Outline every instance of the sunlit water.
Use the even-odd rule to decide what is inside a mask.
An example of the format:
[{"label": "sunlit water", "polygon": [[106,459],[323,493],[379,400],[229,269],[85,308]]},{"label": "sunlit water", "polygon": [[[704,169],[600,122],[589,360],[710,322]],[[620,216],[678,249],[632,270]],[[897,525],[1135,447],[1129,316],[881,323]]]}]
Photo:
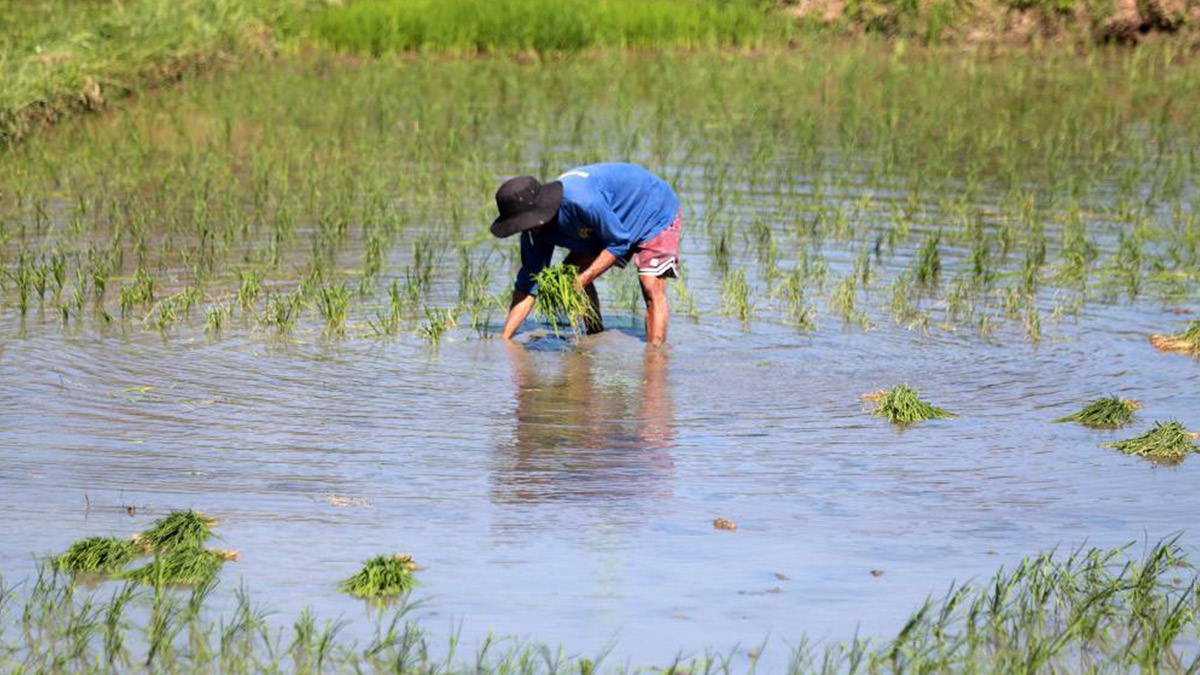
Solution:
[{"label": "sunlit water", "polygon": [[[516,345],[458,330],[435,349],[419,340],[325,339],[312,330],[284,340],[237,328],[211,339],[196,322],[167,336],[141,327],[62,329],[50,309],[20,318],[9,308],[0,323],[0,508],[5,514],[0,570],[10,582],[30,576],[38,559],[91,534],[130,535],[171,509],[195,508],[219,518],[220,544],[242,552],[222,573],[221,605],[241,580],[286,622],[306,607],[364,628],[367,608],[335,587],[365,559],[381,552],[409,552],[424,566],[415,595],[428,628],[444,637],[459,625],[468,648],[489,633],[530,636],[588,656],[615,640],[616,659],[655,664],[706,649],[753,648],[769,637],[780,660],[789,641],[890,633],[928,595],[1053,547],[1141,543],[1191,528],[1200,509],[1200,458],[1165,468],[1100,446],[1171,418],[1200,429],[1200,365],[1192,358],[1156,353],[1146,336],[1179,321],[1153,301],[1087,304],[1079,316],[1044,322],[1042,342],[1031,345],[1016,329],[988,341],[971,331],[911,331],[875,311],[868,332],[824,314],[815,332],[802,332],[762,315],[745,325],[720,313],[720,285],[710,266],[708,240],[694,228],[683,252],[702,317],[675,315],[666,352],[645,351],[639,319],[611,308],[608,331],[571,347],[530,325]],[[860,395],[906,381],[959,417],[900,430],[870,415]],[[1102,433],[1052,421],[1109,392],[1144,404],[1135,427]],[[685,195],[692,224],[704,216],[694,179]],[[852,253],[830,246],[834,271],[848,271]],[[737,522],[736,532],[713,529],[717,516]],[[911,260],[903,251],[888,264],[900,270]]]}]

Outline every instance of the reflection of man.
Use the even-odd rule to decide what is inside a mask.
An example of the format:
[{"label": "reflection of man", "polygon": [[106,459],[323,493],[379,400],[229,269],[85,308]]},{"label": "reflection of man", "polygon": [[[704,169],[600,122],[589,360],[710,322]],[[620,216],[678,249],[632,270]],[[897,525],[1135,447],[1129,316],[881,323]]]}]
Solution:
[{"label": "reflection of man", "polygon": [[[504,460],[507,465],[496,472],[500,500],[535,501],[562,499],[604,499],[642,497],[668,494],[673,473],[673,406],[666,380],[667,354],[661,350],[647,350],[640,383],[632,384],[597,382],[592,369],[594,355],[584,351],[554,352],[554,359],[562,361],[562,371],[554,376],[545,375],[544,368],[535,368],[534,356],[518,343],[507,343],[516,385],[516,431]],[[627,395],[626,386],[642,386],[639,396]]]},{"label": "reflection of man", "polygon": [[[665,279],[677,276],[681,223],[679,199],[668,184],[642,167],[633,164],[607,163],[581,166],[544,185],[531,177],[514,178],[504,183],[495,195],[500,214],[490,228],[494,236],[503,238],[520,233],[521,265],[502,335],[510,340],[533,307],[537,290],[533,277],[550,263],[556,246],[571,251],[564,262],[580,269],[577,280],[593,304],[597,318],[600,314],[599,299],[593,282],[613,265],[624,267],[630,260],[634,261],[646,306],[646,341],[652,345],[665,342],[669,317]],[[593,333],[603,329],[601,322],[589,328]]]}]

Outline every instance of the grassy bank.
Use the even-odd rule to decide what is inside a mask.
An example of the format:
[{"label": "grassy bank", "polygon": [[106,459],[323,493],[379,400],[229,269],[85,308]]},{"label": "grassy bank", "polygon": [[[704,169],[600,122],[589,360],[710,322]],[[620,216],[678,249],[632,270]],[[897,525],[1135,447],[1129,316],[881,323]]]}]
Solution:
[{"label": "grassy bank", "polygon": [[[346,639],[346,620],[322,622],[306,611],[285,632],[241,590],[234,611],[215,617],[205,610],[215,586],[209,585],[191,591],[141,589],[128,585],[91,591],[75,586],[64,576],[48,573],[19,589],[0,584],[0,668],[6,672],[171,673],[330,672],[457,673],[567,673],[626,672],[710,673],[754,672],[754,657],[693,656],[654,668],[614,666],[523,640],[488,640],[473,656],[456,654],[453,637],[447,646],[435,644],[402,607],[380,618],[362,643]],[[1012,673],[1059,672],[1194,672],[1200,665],[1193,642],[1200,612],[1196,574],[1179,546],[1169,541],[1136,556],[1127,549],[1093,549],[1031,557],[979,584],[957,586],[919,606],[895,637],[817,644],[803,636],[795,642],[787,674],[818,673],[979,672]]]},{"label": "grassy bank", "polygon": [[236,53],[272,50],[275,34],[302,15],[297,11],[311,4],[308,0],[125,0],[121,2],[95,2],[83,0],[5,0],[0,15],[0,144],[14,141],[72,111],[98,109],[129,93],[175,79]]},{"label": "grassy bank", "polygon": [[488,0],[359,0],[348,4],[330,7],[316,15],[312,23],[313,35],[339,50],[376,54],[403,51],[493,52],[498,51],[576,51],[594,47],[645,48],[752,46],[782,44],[792,22],[767,10],[767,5],[749,0]]}]

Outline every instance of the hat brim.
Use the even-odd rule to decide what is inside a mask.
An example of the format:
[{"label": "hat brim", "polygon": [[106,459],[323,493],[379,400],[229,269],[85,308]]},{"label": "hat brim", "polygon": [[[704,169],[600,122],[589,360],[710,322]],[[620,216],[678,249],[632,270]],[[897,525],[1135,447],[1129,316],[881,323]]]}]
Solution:
[{"label": "hat brim", "polygon": [[506,217],[500,216],[491,224],[490,231],[496,238],[505,238],[524,231],[547,224],[553,220],[556,216],[562,201],[563,187],[561,181],[552,181],[541,186],[535,207],[526,211]]}]

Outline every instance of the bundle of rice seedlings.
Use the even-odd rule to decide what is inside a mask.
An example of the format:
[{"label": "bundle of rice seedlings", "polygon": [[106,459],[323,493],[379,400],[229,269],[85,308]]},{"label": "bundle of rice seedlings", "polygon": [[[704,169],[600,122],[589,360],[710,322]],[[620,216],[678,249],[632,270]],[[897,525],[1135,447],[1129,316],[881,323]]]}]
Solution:
[{"label": "bundle of rice seedlings", "polygon": [[340,586],[341,591],[358,597],[367,598],[400,595],[410,590],[416,584],[412,573],[419,568],[410,555],[380,555],[367,560],[360,571],[342,582]]},{"label": "bundle of rice seedlings", "polygon": [[154,586],[171,585],[205,585],[213,579],[226,561],[238,558],[235,551],[210,550],[197,546],[177,546],[157,556],[148,564],[120,575],[121,578]]},{"label": "bundle of rice seedlings", "polygon": [[174,511],[154,523],[151,528],[135,536],[133,541],[145,551],[164,552],[181,547],[200,548],[211,536],[211,529],[217,521],[196,511]]},{"label": "bundle of rice seedlings", "polygon": [[1152,344],[1161,351],[1167,351],[1187,354],[1200,357],[1200,320],[1192,322],[1190,326],[1181,333],[1173,335],[1153,335],[1150,339]]},{"label": "bundle of rice seedlings", "polygon": [[920,399],[917,391],[903,384],[888,391],[881,391],[865,396],[866,400],[877,401],[878,405],[872,412],[872,416],[885,417],[892,423],[905,424],[932,419],[940,419],[953,418],[954,414],[946,410],[933,406]]},{"label": "bundle of rice seedlings", "polygon": [[57,569],[71,573],[114,574],[139,555],[139,549],[133,542],[113,537],[94,536],[74,542],[66,552],[52,559],[53,566]]},{"label": "bundle of rice seedlings", "polygon": [[1081,410],[1073,414],[1057,419],[1056,422],[1076,422],[1092,428],[1115,429],[1129,424],[1133,419],[1133,413],[1141,406],[1134,400],[1123,400],[1115,396],[1111,396],[1090,402]]},{"label": "bundle of rice seedlings", "polygon": [[1197,434],[1190,433],[1177,421],[1156,423],[1154,428],[1142,435],[1122,441],[1105,444],[1106,447],[1112,447],[1128,454],[1144,457],[1152,460],[1171,464],[1181,462],[1188,454],[1200,451],[1196,443]]},{"label": "bundle of rice seedlings", "polygon": [[559,334],[559,321],[565,321],[576,335],[584,332],[587,326],[598,322],[598,317],[592,304],[577,282],[578,268],[572,265],[560,265],[545,267],[535,278],[538,288],[538,292],[534,310],[535,317],[551,325],[557,338]]}]

